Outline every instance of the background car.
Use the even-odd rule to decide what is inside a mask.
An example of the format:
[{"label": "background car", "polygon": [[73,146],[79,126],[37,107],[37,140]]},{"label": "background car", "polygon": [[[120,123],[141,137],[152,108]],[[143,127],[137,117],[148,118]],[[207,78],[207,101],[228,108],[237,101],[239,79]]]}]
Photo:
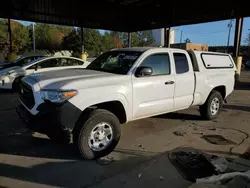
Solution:
[{"label": "background car", "polygon": [[0,71],[0,89],[12,89],[15,91],[19,90],[19,85],[21,78],[27,75],[48,71],[65,69],[74,68],[85,68],[91,63],[77,58],[69,57],[40,57],[40,58],[33,60],[33,61],[22,64],[18,64],[14,66],[7,67],[1,70]]}]

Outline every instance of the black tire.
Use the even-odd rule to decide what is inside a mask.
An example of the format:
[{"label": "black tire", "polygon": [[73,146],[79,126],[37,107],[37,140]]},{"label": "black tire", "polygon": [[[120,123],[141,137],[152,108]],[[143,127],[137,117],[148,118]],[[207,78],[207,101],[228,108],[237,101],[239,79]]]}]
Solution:
[{"label": "black tire", "polygon": [[46,135],[54,142],[62,144],[69,144],[71,141],[71,134],[69,130],[65,129],[62,129],[64,128],[58,126],[58,127],[51,128],[47,130],[46,131]]},{"label": "black tire", "polygon": [[[73,133],[73,142],[82,156],[86,159],[96,159],[107,155],[113,151],[118,143],[120,138],[121,132],[120,123],[117,117],[112,113],[106,110],[102,109],[96,109],[82,116],[77,123],[76,127]],[[107,147],[100,151],[96,151],[92,149],[89,145],[88,139],[91,132],[93,128],[101,122],[105,122],[109,124],[112,130],[113,134],[113,138],[110,143]]]},{"label": "black tire", "polygon": [[[208,97],[205,103],[201,106],[200,107],[200,113],[203,118],[207,120],[212,120],[217,118],[218,117],[221,110],[222,109],[223,101],[222,95],[217,91],[212,91]],[[219,103],[219,107],[217,112],[216,114],[212,114],[211,110],[210,109],[212,101],[216,98],[217,98]]]},{"label": "black tire", "polygon": [[19,92],[20,90],[20,84],[22,77],[17,77],[13,82],[12,87],[12,91],[15,92]]}]

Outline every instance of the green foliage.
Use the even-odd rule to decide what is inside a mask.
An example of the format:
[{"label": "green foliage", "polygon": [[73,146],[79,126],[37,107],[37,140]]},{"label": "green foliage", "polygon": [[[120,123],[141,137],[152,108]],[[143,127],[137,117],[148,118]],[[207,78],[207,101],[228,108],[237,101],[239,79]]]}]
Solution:
[{"label": "green foliage", "polygon": [[[147,30],[149,31],[132,32],[131,35],[131,46],[134,47],[149,46],[153,46],[155,42],[155,40],[153,36],[152,30]],[[123,45],[123,47],[127,47],[128,45],[128,33],[114,32],[117,37],[122,41]]]},{"label": "green foliage", "polygon": [[101,50],[100,48],[101,52],[109,51],[107,50],[109,50],[116,47],[115,46],[115,45],[112,39],[111,33],[107,32],[106,31],[102,37],[102,39],[101,43],[102,41]]},{"label": "green foliage", "polygon": [[[72,51],[74,56],[80,57],[82,50],[81,33],[81,29],[68,26],[61,26],[48,24],[37,23],[35,26],[35,35],[36,49],[41,50],[46,50],[52,53],[56,51],[63,50],[68,50]],[[84,28],[83,31],[84,43],[84,47],[90,57],[95,57],[102,53],[114,48],[128,47],[128,33],[116,32],[112,32],[106,31],[103,35],[96,29],[92,29]],[[14,21],[11,22],[13,45],[13,50],[19,54],[21,54],[24,50],[32,48],[32,38],[33,32],[32,25],[25,26],[18,22]],[[132,47],[147,46],[154,45],[155,40],[154,40],[152,31],[142,31],[131,33],[131,39]],[[7,27],[6,20],[0,20],[0,48],[1,52],[8,49],[8,32]]]},{"label": "green foliage", "polygon": [[[102,36],[99,31],[95,29],[91,29],[85,28],[83,29],[84,43],[84,47],[90,57],[95,57],[102,53],[103,52],[107,51],[113,48],[115,48],[115,44],[111,34],[110,32],[105,32]],[[81,39],[81,30],[79,27],[77,30],[73,30],[69,35],[65,36],[63,40],[62,41],[62,49],[69,50],[73,51],[75,56],[79,57],[81,53],[82,48]]]},{"label": "green foliage", "polygon": [[83,31],[84,43],[84,47],[88,54],[92,57],[99,55],[100,51],[102,50],[102,46],[106,44],[103,43],[102,45],[102,37],[98,30],[94,29],[90,29],[84,28]]},{"label": "green foliage", "polygon": [[73,52],[73,56],[78,57],[80,57],[81,51],[81,39],[79,33],[78,34],[77,30],[73,30],[73,31],[63,38],[61,46],[62,46],[62,50],[69,50]]},{"label": "green foliage", "polygon": [[58,25],[56,26],[58,30],[58,31],[64,35],[65,36],[69,35],[74,29],[72,26],[64,26]]},{"label": "green foliage", "polygon": [[6,52],[8,49],[7,42],[8,44],[8,32],[6,22],[4,20],[0,20],[0,52],[5,53],[6,53]]},{"label": "green foliage", "polygon": [[64,36],[55,25],[46,24],[42,24],[40,23],[35,25],[35,32],[36,48],[39,49],[45,49],[51,52],[53,52],[61,49],[61,43]]},{"label": "green foliage", "polygon": [[18,24],[17,26],[12,29],[12,34],[13,50],[14,51],[18,54],[20,54],[24,52],[25,50],[30,49],[31,45],[31,41],[29,36],[29,32],[28,28],[21,24]]},{"label": "green foliage", "polygon": [[[31,41],[29,36],[29,32],[28,28],[18,22],[14,21],[11,21],[12,35],[12,45],[13,51],[19,54],[30,48]],[[7,21],[5,20],[0,20],[0,48],[1,52],[6,53],[7,53],[8,47],[9,47],[8,30]]]}]

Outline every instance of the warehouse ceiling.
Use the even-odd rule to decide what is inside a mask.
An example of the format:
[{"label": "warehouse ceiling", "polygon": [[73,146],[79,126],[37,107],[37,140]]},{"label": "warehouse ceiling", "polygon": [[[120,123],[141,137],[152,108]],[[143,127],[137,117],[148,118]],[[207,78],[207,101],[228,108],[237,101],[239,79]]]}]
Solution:
[{"label": "warehouse ceiling", "polygon": [[239,0],[237,2],[238,6],[230,4],[218,5],[218,2],[196,1],[185,1],[153,0],[2,0],[0,8],[0,17],[21,20],[40,22],[46,23],[66,25],[109,30],[129,32],[167,27],[199,23],[235,18],[237,16],[250,16],[250,11],[246,9],[242,9],[243,1]]}]

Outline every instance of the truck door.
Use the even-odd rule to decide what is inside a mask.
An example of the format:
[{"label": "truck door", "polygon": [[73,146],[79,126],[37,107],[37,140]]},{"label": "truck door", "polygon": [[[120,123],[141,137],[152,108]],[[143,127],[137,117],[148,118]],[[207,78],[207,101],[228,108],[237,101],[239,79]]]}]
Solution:
[{"label": "truck door", "polygon": [[153,72],[150,76],[138,76],[134,75],[132,76],[133,90],[133,118],[135,119],[164,113],[172,110],[174,106],[173,104],[174,92],[174,75],[171,70],[171,64],[170,60],[169,53],[163,52],[165,53],[161,53],[151,54],[145,57],[139,65],[137,70],[143,67],[148,67],[152,68]]},{"label": "truck door", "polygon": [[176,110],[181,109],[188,108],[192,103],[195,84],[195,80],[194,73],[192,65],[191,60],[188,54],[176,51],[177,52],[173,51],[173,56],[175,67],[175,83],[174,102],[174,107]]}]

